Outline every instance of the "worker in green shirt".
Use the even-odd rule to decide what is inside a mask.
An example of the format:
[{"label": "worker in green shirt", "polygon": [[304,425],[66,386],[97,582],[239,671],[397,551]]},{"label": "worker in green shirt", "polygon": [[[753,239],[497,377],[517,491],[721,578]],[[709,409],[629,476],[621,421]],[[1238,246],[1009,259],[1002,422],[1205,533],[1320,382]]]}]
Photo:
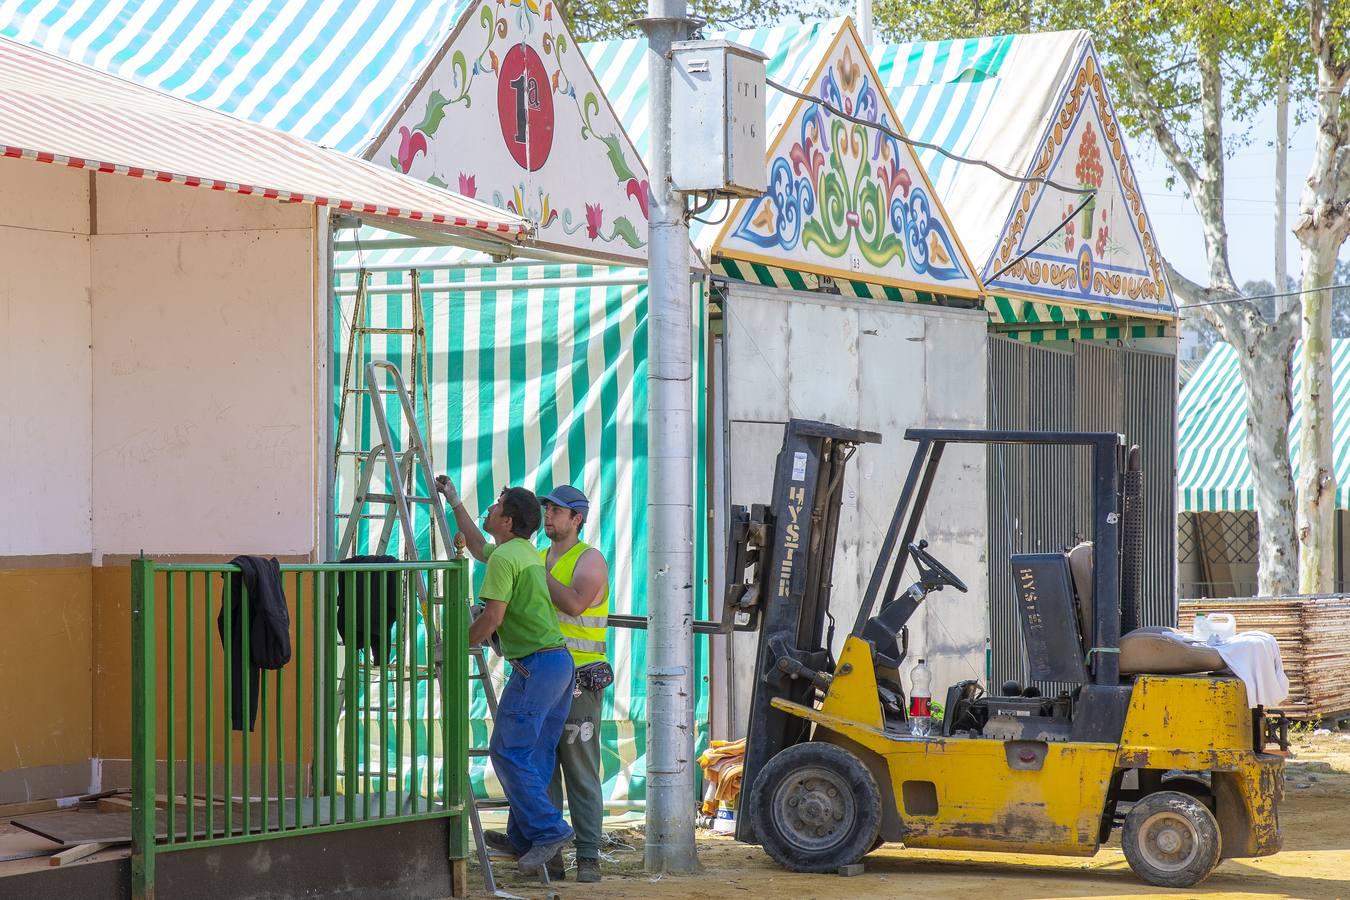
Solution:
[{"label": "worker in green shirt", "polygon": [[566,646],[550,596],[545,568],[531,540],[541,524],[541,507],[534,493],[520,487],[505,488],[488,512],[483,525],[493,541],[490,545],[460,500],[452,480],[442,474],[436,486],[451,507],[470,554],[487,565],[479,593],[484,609],[470,625],[468,639],[471,645],[482,645],[496,632],[503,656],[511,663],[511,675],[498,701],[488,753],[509,805],[507,836],[523,873],[534,874],[561,853],[562,848],[575,836],[547,791],[556,765],[556,751],[570,707],[575,680],[573,661]]}]

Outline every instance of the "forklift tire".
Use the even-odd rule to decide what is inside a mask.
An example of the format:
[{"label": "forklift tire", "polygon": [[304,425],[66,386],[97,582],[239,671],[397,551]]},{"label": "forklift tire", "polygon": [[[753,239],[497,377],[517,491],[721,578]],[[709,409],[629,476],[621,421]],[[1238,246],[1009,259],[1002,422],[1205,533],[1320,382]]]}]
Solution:
[{"label": "forklift tire", "polygon": [[810,742],[789,747],[774,756],[758,775],[750,795],[749,810],[757,838],[770,856],[784,868],[803,873],[831,873],[856,862],[873,849],[879,835],[882,813],[880,790],[867,767],[850,752],[832,744]]},{"label": "forklift tire", "polygon": [[1214,815],[1199,799],[1178,791],[1162,791],[1147,795],[1136,803],[1126,816],[1121,838],[1122,849],[1132,870],[1145,882],[1162,887],[1187,888],[1202,882],[1220,862],[1222,847],[1220,831]]}]

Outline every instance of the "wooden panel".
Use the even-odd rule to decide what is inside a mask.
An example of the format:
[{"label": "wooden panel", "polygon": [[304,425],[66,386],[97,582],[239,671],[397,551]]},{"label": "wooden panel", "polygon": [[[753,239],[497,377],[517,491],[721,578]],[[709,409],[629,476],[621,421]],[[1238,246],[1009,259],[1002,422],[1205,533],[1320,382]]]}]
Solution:
[{"label": "wooden panel", "polygon": [[1280,708],[1292,718],[1313,718],[1350,712],[1350,597],[1300,597],[1182,601],[1178,623],[1184,629],[1189,628],[1196,613],[1225,612],[1235,614],[1239,631],[1260,630],[1273,635],[1279,645],[1283,665],[1290,682],[1290,697]]}]

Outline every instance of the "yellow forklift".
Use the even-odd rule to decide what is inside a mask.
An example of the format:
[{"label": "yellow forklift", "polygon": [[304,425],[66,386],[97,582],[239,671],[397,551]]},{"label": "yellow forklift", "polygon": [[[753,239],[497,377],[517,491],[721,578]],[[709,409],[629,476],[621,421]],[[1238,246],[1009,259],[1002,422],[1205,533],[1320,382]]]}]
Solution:
[{"label": "yellow forklift", "polygon": [[[1153,885],[1184,888],[1204,880],[1223,858],[1268,856],[1281,848],[1277,809],[1283,790],[1283,758],[1262,751],[1280,732],[1260,708],[1249,709],[1243,683],[1223,671],[1222,661],[1211,648],[1184,644],[1139,625],[1142,533],[1140,453],[1116,434],[910,429],[916,452],[853,626],[835,659],[831,580],[845,466],[859,444],[880,442],[877,434],[793,419],[777,461],[772,504],[732,510],[725,625],[760,632],[736,838],[761,845],[782,867],[801,872],[834,872],[890,841],[911,847],[1092,856],[1119,825],[1124,853],[1136,876]],[[973,680],[949,686],[941,722],[928,734],[912,734],[899,670],[907,655],[907,622],[931,593],[968,588],[919,538],[919,528],[944,449],[953,444],[1082,447],[1091,458],[1093,540],[1064,553],[1011,554],[1030,683],[1006,683],[995,692]],[[902,590],[903,573],[912,562],[918,578]]]}]

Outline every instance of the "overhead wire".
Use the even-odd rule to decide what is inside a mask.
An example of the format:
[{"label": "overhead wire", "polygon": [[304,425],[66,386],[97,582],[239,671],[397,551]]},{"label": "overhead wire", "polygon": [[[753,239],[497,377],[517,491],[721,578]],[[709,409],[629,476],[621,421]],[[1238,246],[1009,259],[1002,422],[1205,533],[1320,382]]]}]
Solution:
[{"label": "overhead wire", "polygon": [[1178,309],[1185,309],[1218,306],[1267,299],[1277,299],[1305,294],[1350,288],[1350,281],[1321,287],[1302,289],[1296,289],[1288,291],[1256,295],[1247,295],[1197,303],[1179,305]]},{"label": "overhead wire", "polygon": [[931,150],[959,163],[985,168],[1005,179],[1017,183],[1039,183],[1066,193],[1086,195],[1076,208],[1030,249],[1016,257],[985,282],[991,282],[1020,263],[1057,234],[1074,220],[1075,216],[1095,198],[1098,189],[1066,185],[1044,176],[1014,174],[986,160],[961,155],[933,143],[915,139],[887,126],[858,117],[843,110],[823,99],[791,88],[771,79],[766,79],[767,85],[775,90],[803,101],[817,105],[842,119],[880,132],[908,146]]}]

